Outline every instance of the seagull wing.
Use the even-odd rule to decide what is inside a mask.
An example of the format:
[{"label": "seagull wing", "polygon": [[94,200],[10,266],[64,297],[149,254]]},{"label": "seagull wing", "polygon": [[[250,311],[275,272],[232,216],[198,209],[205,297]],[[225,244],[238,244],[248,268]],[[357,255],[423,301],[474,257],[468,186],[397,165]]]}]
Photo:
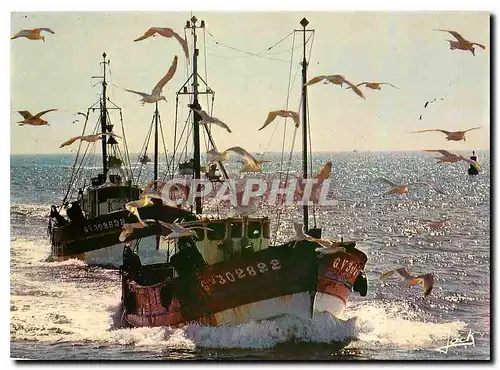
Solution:
[{"label": "seagull wing", "polygon": [[357,95],[364,99],[366,99],[363,93],[357,86],[353,84],[349,81],[345,79],[344,80],[352,89]]},{"label": "seagull wing", "polygon": [[172,31],[174,36],[180,44],[184,52],[188,64],[190,64],[189,53],[187,41],[178,34],[176,32]]},{"label": "seagull wing", "polygon": [[304,86],[309,86],[317,83],[326,78],[326,76],[325,75],[322,75],[314,77],[307,82]]},{"label": "seagull wing", "polygon": [[433,184],[432,184],[425,182],[415,182],[407,185],[409,188],[409,186],[418,185],[423,185],[443,195],[446,195],[446,193],[442,190]]},{"label": "seagull wing", "polygon": [[478,46],[484,50],[486,50],[486,46],[478,43],[473,42],[472,44]]},{"label": "seagull wing", "polygon": [[[438,152],[444,156],[447,157],[451,157],[456,155],[446,150],[440,149],[438,150],[424,150],[422,151],[429,152]],[[438,158],[437,156],[436,158]]]},{"label": "seagull wing", "polygon": [[473,127],[475,128],[471,128],[464,131],[465,132],[471,131],[472,130],[479,129],[482,127]]},{"label": "seagull wing", "polygon": [[62,143],[59,147],[60,148],[64,147],[65,146],[71,145],[73,143],[77,140],[81,138],[81,136],[75,136],[77,137],[73,137]]},{"label": "seagull wing", "polygon": [[158,220],[158,223],[162,226],[171,230],[174,231],[174,227],[176,227],[172,224],[167,223],[160,220]]},{"label": "seagull wing", "polygon": [[399,185],[385,178],[379,177],[378,180],[382,181],[388,184],[393,187],[399,186]]},{"label": "seagull wing", "polygon": [[127,89],[123,89],[129,92],[137,94],[143,97],[147,97],[151,95],[149,94],[137,91]]},{"label": "seagull wing", "polygon": [[225,151],[232,151],[238,154],[243,157],[244,160],[248,163],[253,166],[258,166],[257,160],[249,153],[244,149],[238,146],[233,147],[229,148]]},{"label": "seagull wing", "polygon": [[115,138],[120,138],[121,140],[121,136],[118,135],[114,133],[110,132],[103,132],[95,135],[102,135],[111,136]]},{"label": "seagull wing", "polygon": [[38,118],[45,114],[46,113],[53,111],[55,111],[58,109],[48,109],[50,110],[46,110],[38,113],[34,116],[34,118]]},{"label": "seagull wing", "polygon": [[82,112],[78,112],[75,114],[79,115],[83,115],[86,119],[87,118],[87,114],[86,114]]},{"label": "seagull wing", "polygon": [[27,119],[31,119],[35,117],[28,111],[17,111],[19,114],[23,116],[23,118]]},{"label": "seagull wing", "polygon": [[212,123],[226,130],[230,133],[232,132],[227,124],[226,124],[217,118],[215,116],[214,119]]},{"label": "seagull wing", "polygon": [[440,31],[447,32],[454,36],[459,42],[463,43],[469,42],[463,38],[458,32],[451,30],[439,29],[435,29],[435,31]]},{"label": "seagull wing", "polygon": [[277,116],[279,111],[273,111],[269,112],[267,117],[262,127],[258,129],[259,131],[263,129],[271,123]]},{"label": "seagull wing", "polygon": [[331,161],[327,161],[321,168],[317,175],[313,178],[321,181],[326,179],[330,176],[332,168],[332,163]]},{"label": "seagull wing", "polygon": [[422,285],[424,296],[428,296],[431,292],[433,287],[434,281],[433,274],[423,274],[425,275],[421,275],[417,276],[408,283],[408,286],[414,286],[419,284],[422,283]]},{"label": "seagull wing", "polygon": [[52,29],[48,28],[36,28],[38,29],[34,29],[33,32],[41,33],[40,32],[40,31],[44,31],[48,32],[52,34],[56,34],[55,33]]},{"label": "seagull wing", "polygon": [[186,227],[186,230],[199,229],[201,229],[209,231],[215,231],[212,229],[207,227],[199,226],[193,226],[189,227]]},{"label": "seagull wing", "polygon": [[378,84],[383,85],[388,85],[393,87],[397,89],[399,89],[398,87],[390,83],[382,82]]},{"label": "seagull wing", "polygon": [[394,271],[397,273],[401,276],[406,279],[415,278],[405,269],[407,268],[399,268]]},{"label": "seagull wing", "polygon": [[201,116],[202,120],[203,121],[207,122],[211,122],[212,121],[212,117],[208,115],[208,113],[201,109],[192,109]]},{"label": "seagull wing", "polygon": [[159,95],[166,84],[167,82],[171,80],[175,73],[177,68],[177,64],[178,58],[177,56],[174,56],[172,63],[168,71],[164,77],[159,81],[153,89],[152,91],[152,95]]},{"label": "seagull wing", "polygon": [[392,270],[385,272],[380,275],[379,279],[382,280],[386,280],[389,276],[393,275],[396,271],[397,270]]},{"label": "seagull wing", "polygon": [[148,29],[143,35],[136,39],[134,39],[134,42],[141,41],[152,36],[158,32],[156,28],[154,27],[152,27]]},{"label": "seagull wing", "polygon": [[416,133],[431,132],[435,131],[444,133],[444,134],[448,135],[452,132],[440,129],[426,129],[424,130],[420,130],[409,132],[412,133]]},{"label": "seagull wing", "polygon": [[[368,84],[368,82],[363,82],[361,83],[356,85],[357,87]],[[345,89],[350,89],[351,87],[350,86]]]},{"label": "seagull wing", "polygon": [[298,128],[300,124],[300,120],[299,115],[298,113],[293,111],[289,111],[290,115],[294,121],[295,123],[295,127]]}]

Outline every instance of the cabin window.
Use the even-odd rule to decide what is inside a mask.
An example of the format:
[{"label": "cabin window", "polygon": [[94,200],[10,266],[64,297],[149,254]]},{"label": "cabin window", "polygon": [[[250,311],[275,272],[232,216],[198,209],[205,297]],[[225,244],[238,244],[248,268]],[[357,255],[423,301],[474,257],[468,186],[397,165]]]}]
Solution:
[{"label": "cabin window", "polygon": [[220,222],[216,223],[209,223],[207,227],[213,230],[214,231],[207,230],[208,239],[211,240],[223,240],[225,237],[226,226],[224,222]]},{"label": "cabin window", "polygon": [[249,222],[248,225],[248,229],[247,234],[248,238],[255,239],[260,237],[262,232],[261,223],[259,222]]},{"label": "cabin window", "polygon": [[270,221],[264,221],[263,226],[263,234],[264,238],[269,239],[270,239]]},{"label": "cabin window", "polygon": [[242,238],[242,222],[235,222],[231,223],[231,237],[234,238]]}]

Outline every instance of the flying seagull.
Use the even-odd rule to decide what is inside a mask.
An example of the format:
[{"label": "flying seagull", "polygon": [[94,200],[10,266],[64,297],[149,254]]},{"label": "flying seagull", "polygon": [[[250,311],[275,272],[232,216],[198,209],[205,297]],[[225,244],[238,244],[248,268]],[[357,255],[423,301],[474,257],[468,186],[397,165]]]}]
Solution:
[{"label": "flying seagull", "polygon": [[438,29],[434,29],[434,31],[440,31],[447,32],[454,36],[457,41],[450,40],[446,40],[450,43],[450,49],[453,50],[457,49],[462,50],[467,50],[471,51],[474,56],[475,54],[475,50],[474,45],[476,45],[485,50],[486,48],[484,45],[466,40],[457,32],[452,30]]},{"label": "flying seagull", "polygon": [[464,156],[455,154],[448,151],[446,150],[441,149],[437,150],[423,150],[426,152],[437,152],[443,155],[441,156],[443,157],[433,157],[438,160],[439,163],[445,163],[443,162],[454,163],[460,161],[464,161],[470,164],[476,168],[479,172],[481,170],[480,166],[477,162],[465,157]]},{"label": "flying seagull", "polygon": [[393,188],[385,195],[397,194],[401,195],[403,194],[407,194],[409,190],[408,187],[416,185],[422,185],[432,189],[437,192],[444,195],[446,194],[440,189],[432,184],[431,184],[424,182],[417,182],[405,184],[397,184],[390,180],[381,177],[379,180],[384,182],[390,185]]},{"label": "flying seagull", "polygon": [[[355,85],[359,87],[359,86],[366,85],[366,87],[375,90],[381,90],[381,85],[388,85],[397,89],[399,88],[390,83],[382,82],[363,82],[362,83]],[[347,89],[351,88],[352,87],[348,87]]]},{"label": "flying seagull", "polygon": [[38,126],[49,125],[47,121],[41,118],[40,117],[45,114],[52,111],[56,111],[58,109],[50,109],[38,113],[34,116],[28,111],[17,111],[22,117],[23,115],[24,120],[20,121],[18,121],[19,125],[20,126],[27,125]]},{"label": "flying seagull", "polygon": [[176,72],[178,57],[174,56],[173,62],[165,76],[157,83],[150,94],[145,93],[137,91],[126,89],[125,90],[139,95],[143,98],[139,101],[141,101],[143,107],[145,103],[154,103],[163,100],[167,101],[164,95],[160,95],[165,85],[169,82]]},{"label": "flying seagull", "polygon": [[346,251],[344,247],[340,247],[340,243],[331,241],[326,239],[315,238],[305,233],[303,228],[303,224],[298,222],[294,222],[294,229],[296,234],[293,241],[299,241],[304,240],[315,243],[319,244],[322,248],[316,248],[315,251],[325,254],[332,254],[340,252],[344,252]]},{"label": "flying seagull", "polygon": [[330,83],[342,86],[345,83],[359,96],[364,99],[365,99],[365,97],[362,91],[355,85],[348,80],[342,75],[321,75],[313,78],[308,81],[304,86],[307,86],[315,84],[321,81],[321,80],[325,80],[325,83],[331,82]]},{"label": "flying seagull", "polygon": [[228,158],[229,152],[233,152],[243,157],[243,159],[246,163],[254,166],[258,166],[257,160],[248,152],[244,149],[238,146],[234,146],[236,147],[231,147],[222,152],[212,149],[207,152],[207,160],[209,163],[226,161]]},{"label": "flying seagull", "polygon": [[163,226],[173,231],[163,238],[167,240],[178,239],[182,237],[191,236],[197,236],[195,229],[201,229],[211,231],[215,231],[207,227],[199,226],[184,227],[174,222],[171,224],[161,221],[157,221]]},{"label": "flying seagull", "polygon": [[297,112],[286,110],[276,110],[278,111],[273,111],[269,112],[265,122],[264,122],[263,126],[258,129],[259,131],[263,129],[269,125],[277,116],[286,117],[284,118],[290,117],[294,120],[295,124],[295,127],[298,128],[300,123],[299,115]]},{"label": "flying seagull", "polygon": [[132,223],[128,223],[124,224],[121,232],[118,238],[120,242],[123,242],[133,233],[134,229],[140,229],[144,228],[148,226],[145,222],[155,222],[157,221],[150,219],[148,219],[143,221]]},{"label": "flying seagull", "polygon": [[27,38],[31,40],[41,40],[45,42],[45,36],[41,35],[41,31],[50,32],[48,33],[55,34],[55,33],[52,29],[48,28],[36,28],[34,29],[25,29],[18,32],[18,33],[11,37],[11,39],[14,39],[23,37]]},{"label": "flying seagull", "polygon": [[448,141],[452,140],[453,141],[462,141],[460,140],[466,141],[465,136],[466,132],[477,129],[479,129],[482,127],[474,127],[476,128],[472,128],[462,131],[457,131],[453,132],[440,129],[430,129],[414,131],[410,132],[411,133],[416,133],[431,132],[435,131],[445,133],[443,134],[447,135],[446,140]]},{"label": "flying seagull", "polygon": [[189,53],[188,48],[187,41],[174,31],[170,28],[151,27],[140,37],[134,40],[134,42],[141,41],[152,36],[153,38],[158,34],[164,37],[169,38],[173,37],[177,39],[181,46],[183,50],[187,60],[188,64],[190,63],[189,58]]},{"label": "flying seagull", "polygon": [[93,134],[89,135],[85,135],[73,137],[69,139],[60,145],[59,148],[73,144],[75,141],[79,140],[89,142],[95,142],[100,139],[104,136],[111,136],[117,138],[121,138],[121,137],[113,133],[108,132],[104,132],[104,133]]},{"label": "flying seagull", "polygon": [[204,110],[192,109],[200,115],[202,119],[199,123],[209,124],[213,124],[222,128],[226,130],[230,133],[232,132],[230,129],[228,125],[221,121],[219,118],[210,116]]},{"label": "flying seagull", "polygon": [[422,287],[424,296],[428,296],[431,292],[433,287],[434,279],[433,274],[429,274],[431,273],[415,276],[411,275],[405,268],[399,268],[394,270],[388,271],[382,274],[380,277],[381,280],[384,280],[395,273],[398,274],[404,278],[404,283],[410,286],[414,286],[422,283]]}]

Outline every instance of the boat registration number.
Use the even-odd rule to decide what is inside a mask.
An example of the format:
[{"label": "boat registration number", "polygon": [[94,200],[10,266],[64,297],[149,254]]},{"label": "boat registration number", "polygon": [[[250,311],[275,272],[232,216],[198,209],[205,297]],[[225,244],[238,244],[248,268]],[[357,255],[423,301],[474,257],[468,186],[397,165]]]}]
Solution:
[{"label": "boat registration number", "polygon": [[94,232],[98,232],[109,229],[120,228],[124,226],[125,224],[125,220],[123,219],[118,220],[113,220],[100,222],[93,224],[91,224],[84,226],[83,230],[85,233]]},{"label": "boat registration number", "polygon": [[260,275],[272,270],[276,271],[281,269],[281,263],[278,259],[274,259],[269,261],[269,263],[261,262],[254,265],[247,265],[247,266],[228,271],[224,273],[216,274],[201,280],[201,285],[205,290],[209,290],[210,286],[219,285],[229,284],[239,280],[247,279],[249,277]]}]

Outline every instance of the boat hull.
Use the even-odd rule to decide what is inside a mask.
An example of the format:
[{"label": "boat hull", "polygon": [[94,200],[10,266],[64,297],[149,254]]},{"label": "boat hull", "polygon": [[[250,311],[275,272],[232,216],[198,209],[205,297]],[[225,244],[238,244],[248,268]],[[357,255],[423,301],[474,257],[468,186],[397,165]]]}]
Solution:
[{"label": "boat hull", "polygon": [[[59,261],[76,258],[84,260],[90,264],[103,265],[114,265],[118,268],[121,264],[124,244],[120,243],[118,238],[125,224],[137,222],[136,216],[124,209],[96,217],[83,220],[77,223],[69,223],[59,227],[51,219],[52,225],[49,224],[49,234],[51,242],[51,254],[47,260],[52,261]],[[138,209],[141,219],[153,219],[171,223],[177,219],[194,220],[195,216],[191,213],[183,209],[157,204]],[[151,224],[147,227],[142,229],[135,229],[126,241],[155,236],[168,232],[158,224]],[[147,260],[152,253],[151,248],[144,248],[141,257]]]},{"label": "boat hull", "polygon": [[246,256],[215,264],[189,276],[170,277],[159,283],[152,285],[142,285],[125,273],[122,277],[123,320],[125,325],[134,327],[151,326],[176,326],[194,322],[210,326],[235,325],[255,320],[262,320],[284,315],[290,315],[302,318],[312,318],[315,312],[328,312],[337,317],[344,309],[352,286],[366,262],[366,255],[357,250],[346,253],[341,252],[331,255],[320,255],[315,251],[316,243],[302,241],[297,243],[273,247]]}]

